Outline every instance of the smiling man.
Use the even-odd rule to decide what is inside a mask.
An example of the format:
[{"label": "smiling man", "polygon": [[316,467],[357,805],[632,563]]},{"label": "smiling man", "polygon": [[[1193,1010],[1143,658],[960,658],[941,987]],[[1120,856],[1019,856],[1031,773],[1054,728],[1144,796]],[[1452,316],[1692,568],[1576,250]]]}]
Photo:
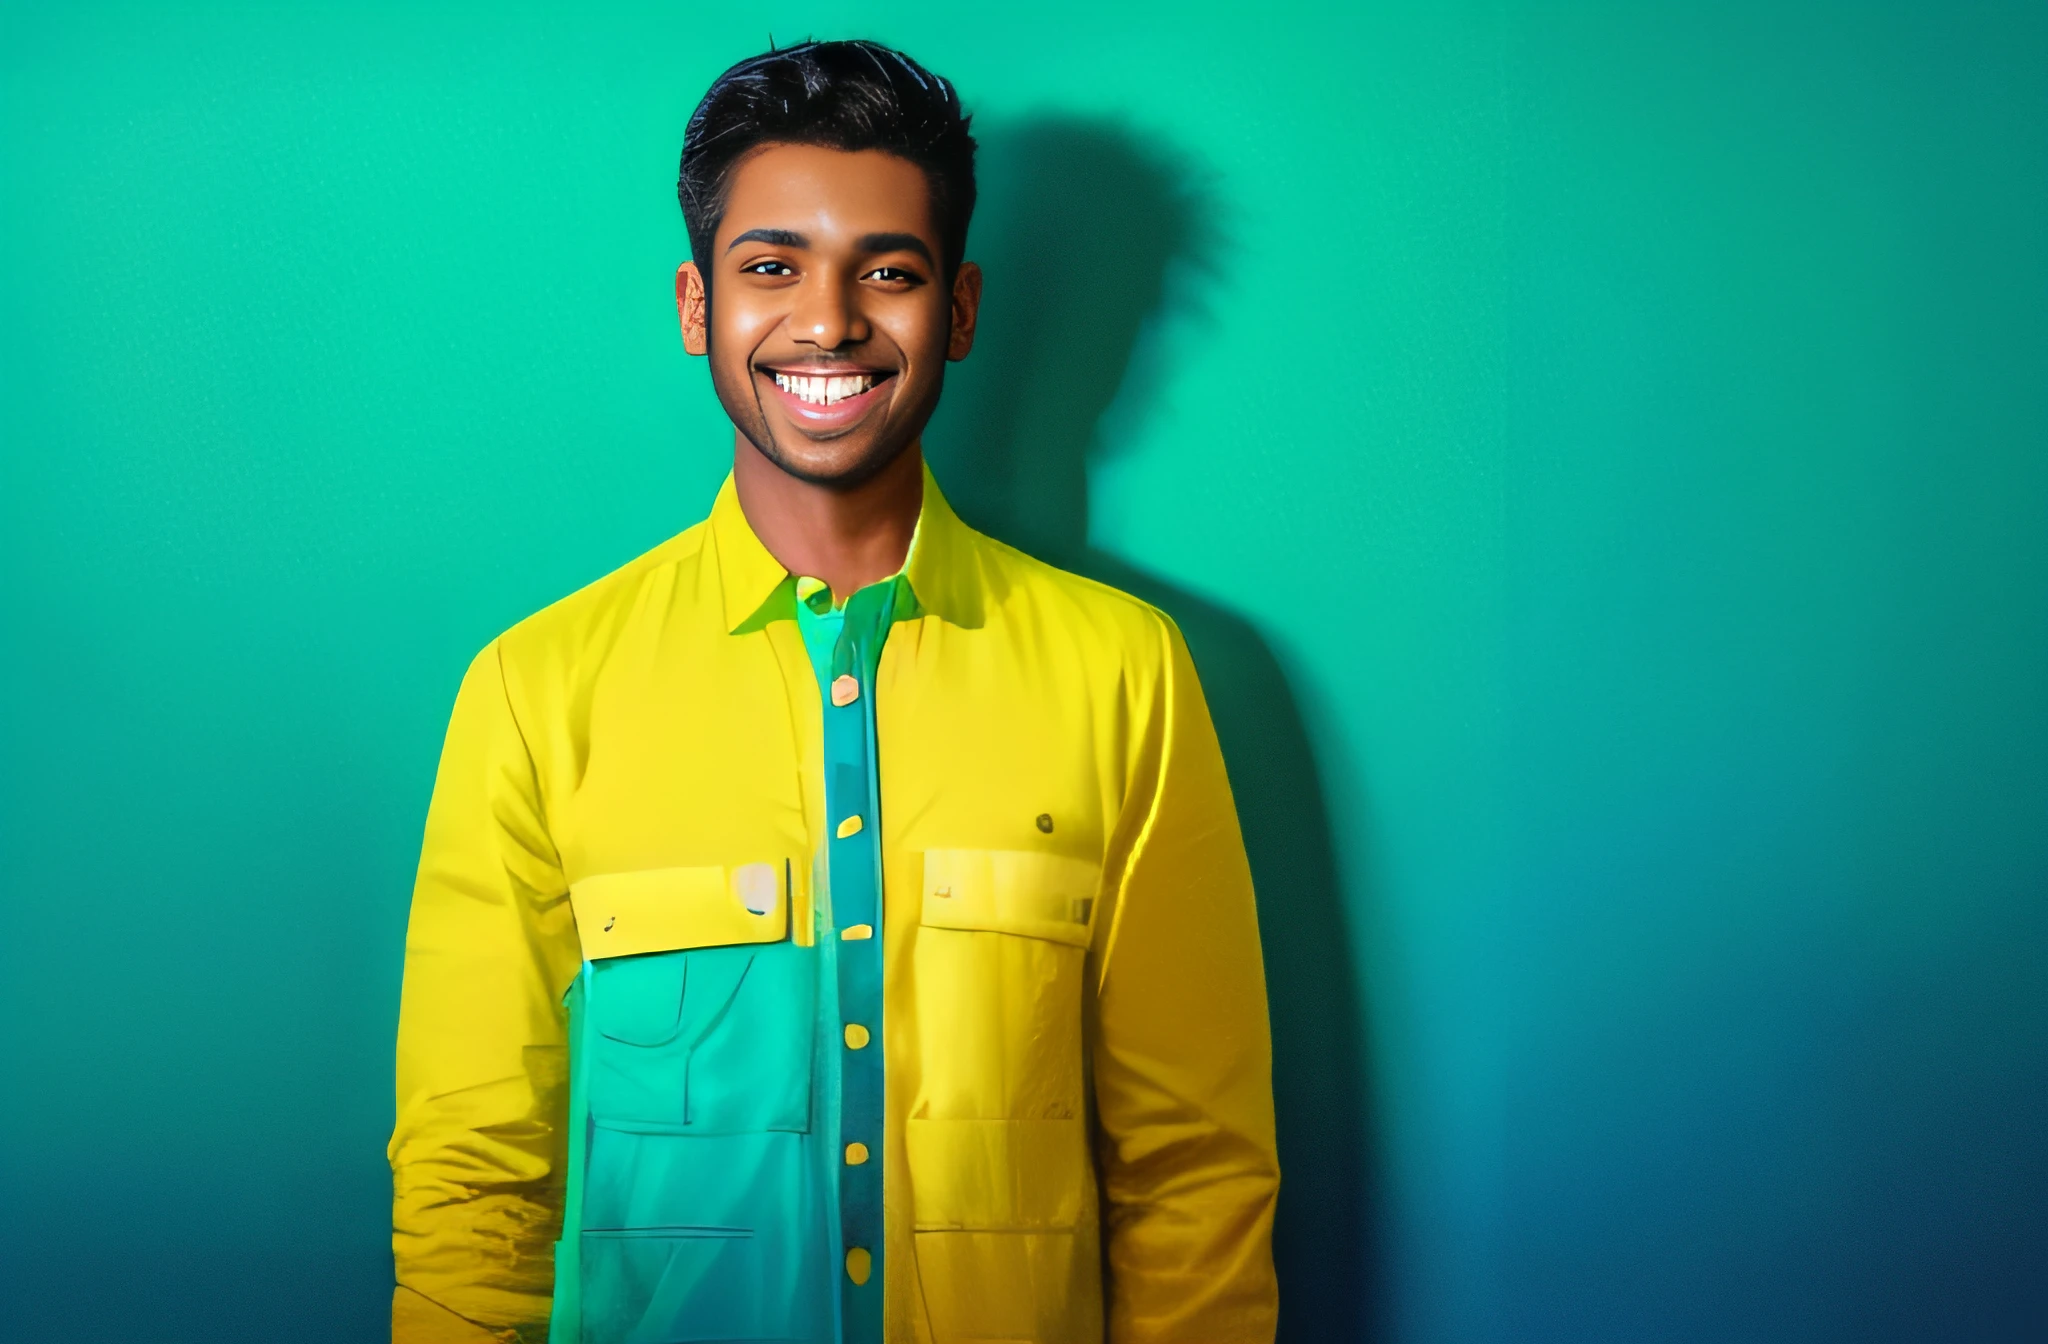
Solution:
[{"label": "smiling man", "polygon": [[948,365],[971,351],[982,279],[963,253],[974,200],[973,141],[953,87],[900,54],[865,42],[771,51],[722,75],[688,123],[679,188],[693,255],[676,276],[682,334],[735,426],[733,470],[705,521],[492,641],[459,690],[429,813],[407,941],[394,1138],[395,1339],[657,1344],[686,1341],[1268,1341],[1275,1326],[1270,1230],[1277,1188],[1264,990],[1250,880],[1217,741],[1185,646],[1169,619],[1135,599],[1039,563],[969,529],[947,508],[920,450]]}]

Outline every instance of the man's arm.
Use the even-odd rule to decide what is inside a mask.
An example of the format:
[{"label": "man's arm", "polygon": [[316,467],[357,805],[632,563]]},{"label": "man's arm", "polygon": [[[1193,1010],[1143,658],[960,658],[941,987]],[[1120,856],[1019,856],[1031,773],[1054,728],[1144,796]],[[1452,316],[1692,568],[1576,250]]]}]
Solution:
[{"label": "man's arm", "polygon": [[562,997],[580,956],[559,861],[546,827],[536,771],[510,704],[498,644],[474,660],[457,695],[430,807],[408,930],[397,1056],[397,1123],[388,1151],[394,1178],[394,1339],[409,1344],[461,1338],[466,1319],[473,1338],[544,1338],[552,1283],[552,1247],[561,1215],[566,1075]]},{"label": "man's arm", "polygon": [[1107,1222],[1109,1337],[1112,1344],[1164,1341],[1230,1344],[1273,1339],[1278,1298],[1269,1242],[1279,1179],[1270,1080],[1270,1043],[1262,963],[1250,875],[1217,738],[1180,632],[1162,620],[1166,670],[1153,706],[1151,790],[1136,806],[1149,806],[1123,877],[1101,961],[1093,1058]]}]

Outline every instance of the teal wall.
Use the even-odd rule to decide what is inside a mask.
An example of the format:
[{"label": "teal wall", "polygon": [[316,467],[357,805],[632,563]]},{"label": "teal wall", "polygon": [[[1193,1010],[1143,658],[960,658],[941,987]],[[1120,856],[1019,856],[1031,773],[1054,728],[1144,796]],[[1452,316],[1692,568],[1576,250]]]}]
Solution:
[{"label": "teal wall", "polygon": [[680,354],[668,285],[685,245],[671,190],[682,121],[711,75],[770,36],[875,34],[954,76],[980,116],[987,196],[972,247],[990,269],[985,344],[952,384],[930,447],[962,509],[995,532],[1154,597],[1183,620],[1212,690],[1261,885],[1288,1184],[1280,1243],[1290,1340],[1443,1341],[2019,1340],[2048,1333],[2048,12],[2031,4],[1371,5],[675,5],[570,18],[567,8],[46,6],[11,0],[0,33],[0,667],[6,974],[0,977],[0,1311],[30,1340],[373,1339],[386,1301],[384,1134],[403,916],[439,735],[464,660],[499,629],[701,516],[730,450],[703,368]]}]

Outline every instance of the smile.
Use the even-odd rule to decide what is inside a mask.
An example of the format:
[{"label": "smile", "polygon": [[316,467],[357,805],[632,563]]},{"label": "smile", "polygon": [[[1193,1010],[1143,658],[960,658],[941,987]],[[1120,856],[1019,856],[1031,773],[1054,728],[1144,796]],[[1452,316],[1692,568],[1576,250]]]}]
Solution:
[{"label": "smile", "polygon": [[818,405],[832,405],[872,390],[881,378],[871,373],[836,376],[808,376],[776,372],[773,376],[777,388],[807,404]]},{"label": "smile", "polygon": [[864,422],[870,413],[890,401],[897,371],[890,368],[836,371],[758,367],[756,371],[773,379],[775,398],[791,421],[804,433],[817,437],[835,437]]}]

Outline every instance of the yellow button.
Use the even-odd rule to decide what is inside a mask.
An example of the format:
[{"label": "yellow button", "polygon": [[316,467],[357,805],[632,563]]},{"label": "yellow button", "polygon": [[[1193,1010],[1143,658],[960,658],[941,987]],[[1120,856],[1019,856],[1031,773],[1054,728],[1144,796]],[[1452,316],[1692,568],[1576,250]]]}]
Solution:
[{"label": "yellow button", "polygon": [[857,1142],[846,1145],[845,1152],[845,1161],[847,1165],[860,1165],[867,1162],[869,1155],[869,1151],[865,1145]]},{"label": "yellow button", "polygon": [[848,1276],[855,1285],[863,1285],[867,1282],[871,1272],[872,1258],[870,1252],[863,1248],[856,1247],[848,1250],[845,1257],[845,1265]]},{"label": "yellow button", "polygon": [[870,1033],[867,1028],[859,1024],[847,1024],[844,1029],[844,1039],[848,1048],[858,1050],[864,1048],[869,1042],[871,1038]]},{"label": "yellow button", "polygon": [[834,706],[841,707],[851,704],[859,698],[860,688],[858,681],[849,674],[843,674],[832,681],[830,689],[831,701]]},{"label": "yellow button", "polygon": [[857,815],[846,817],[837,827],[836,834],[838,838],[848,838],[858,833],[863,828],[863,819]]},{"label": "yellow button", "polygon": [[1039,814],[1035,820],[1036,827],[1043,833],[1051,833],[1054,828],[1053,820],[1050,814]]},{"label": "yellow button", "polygon": [[852,941],[872,939],[873,934],[872,926],[864,924],[858,924],[847,927],[841,931],[842,940]]}]

